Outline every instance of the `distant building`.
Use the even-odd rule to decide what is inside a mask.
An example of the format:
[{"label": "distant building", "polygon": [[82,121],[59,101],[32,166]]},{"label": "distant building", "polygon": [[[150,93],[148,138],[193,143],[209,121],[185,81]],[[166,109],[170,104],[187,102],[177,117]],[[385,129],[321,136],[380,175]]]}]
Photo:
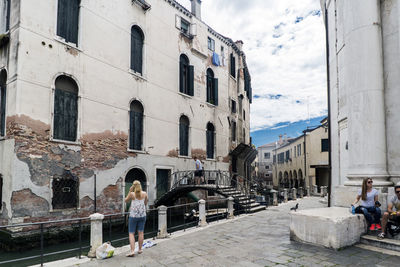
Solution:
[{"label": "distant building", "polygon": [[274,177],[273,182],[274,187],[279,188],[305,188],[313,185],[324,186],[328,186],[329,169],[328,158],[328,141],[327,120],[323,119],[320,126],[310,129],[304,130],[302,135],[296,138],[290,139],[284,144],[273,150],[274,157],[273,168]]}]

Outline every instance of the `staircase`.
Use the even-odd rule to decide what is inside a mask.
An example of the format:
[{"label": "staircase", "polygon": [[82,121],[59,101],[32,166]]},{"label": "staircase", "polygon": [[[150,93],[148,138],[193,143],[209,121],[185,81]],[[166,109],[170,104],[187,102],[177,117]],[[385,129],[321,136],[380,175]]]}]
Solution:
[{"label": "staircase", "polygon": [[243,209],[250,213],[259,212],[257,211],[265,210],[266,206],[261,205],[253,199],[236,189],[234,187],[228,186],[229,187],[220,188],[220,190],[219,190],[224,196],[228,197],[232,197],[234,198],[236,203],[240,205]]},{"label": "staircase", "polygon": [[[400,235],[398,235],[394,238],[388,238],[386,237],[385,239],[379,240],[376,235],[371,234],[367,234],[362,236],[361,237],[360,243],[368,246],[375,247],[386,250],[400,252]],[[368,250],[368,247],[364,247],[367,248]]]}]

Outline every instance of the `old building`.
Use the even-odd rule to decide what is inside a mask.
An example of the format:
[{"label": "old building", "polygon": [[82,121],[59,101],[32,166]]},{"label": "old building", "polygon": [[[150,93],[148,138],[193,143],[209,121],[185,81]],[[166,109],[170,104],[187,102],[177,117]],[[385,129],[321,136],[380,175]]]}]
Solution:
[{"label": "old building", "polygon": [[273,170],[274,176],[273,183],[276,188],[310,188],[310,186],[317,185],[320,189],[320,186],[328,186],[329,182],[329,171],[328,152],[329,144],[328,139],[327,120],[325,119],[321,121],[321,125],[303,131],[303,135],[296,138],[287,139],[288,141],[280,146],[273,150]]},{"label": "old building", "polygon": [[273,177],[272,167],[273,161],[273,149],[275,149],[277,145],[276,142],[272,142],[258,147],[257,149],[258,153],[257,175],[259,179],[258,180],[262,182],[265,185],[272,185]]},{"label": "old building", "polygon": [[327,51],[328,55],[329,79],[331,140],[332,144],[332,205],[347,206],[353,201],[357,190],[361,185],[363,179],[368,177],[373,179],[375,188],[379,189],[381,200],[385,209],[387,193],[393,194],[392,185],[400,181],[400,128],[398,124],[400,120],[400,106],[397,102],[400,98],[400,2],[385,0],[329,1],[321,0],[321,6],[323,11],[327,10],[325,17],[327,30],[328,42]]},{"label": "old building", "polygon": [[249,147],[249,108],[251,101],[251,83],[241,41],[236,42],[216,32],[201,20],[201,0],[192,0],[192,12],[172,0],[128,0],[124,1],[88,0],[52,0],[34,1],[0,0],[0,84],[1,90],[0,107],[0,220],[6,223],[63,216],[70,217],[84,216],[94,211],[94,200],[100,213],[117,212],[123,210],[123,196],[134,179],[142,180],[145,190],[149,192],[150,204],[169,188],[168,178],[173,172],[194,169],[193,155],[203,159],[206,170],[228,170],[235,167],[238,173],[244,174],[246,168],[236,161],[232,167],[231,153],[238,146]]}]

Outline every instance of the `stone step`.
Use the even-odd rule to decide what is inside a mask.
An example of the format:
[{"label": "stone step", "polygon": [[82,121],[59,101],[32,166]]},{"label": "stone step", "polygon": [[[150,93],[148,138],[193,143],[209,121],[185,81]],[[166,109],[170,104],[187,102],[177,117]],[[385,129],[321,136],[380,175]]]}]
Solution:
[{"label": "stone step", "polygon": [[362,235],[361,238],[360,242],[363,244],[370,245],[372,246],[390,250],[395,251],[399,251],[400,253],[400,240],[388,238],[387,237],[384,239],[380,240],[376,237],[378,236],[370,235]]},{"label": "stone step", "polygon": [[250,208],[250,211],[248,212],[252,213],[257,212],[263,210],[267,209],[266,208],[266,206],[260,205],[258,205],[258,206]]}]

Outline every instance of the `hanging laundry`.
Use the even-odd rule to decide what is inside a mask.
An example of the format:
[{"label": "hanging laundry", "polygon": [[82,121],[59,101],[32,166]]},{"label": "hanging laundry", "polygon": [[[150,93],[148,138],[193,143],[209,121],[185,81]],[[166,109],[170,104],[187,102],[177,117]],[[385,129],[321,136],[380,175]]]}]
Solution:
[{"label": "hanging laundry", "polygon": [[213,65],[217,66],[221,66],[220,65],[219,55],[217,53],[213,52],[212,61]]}]

